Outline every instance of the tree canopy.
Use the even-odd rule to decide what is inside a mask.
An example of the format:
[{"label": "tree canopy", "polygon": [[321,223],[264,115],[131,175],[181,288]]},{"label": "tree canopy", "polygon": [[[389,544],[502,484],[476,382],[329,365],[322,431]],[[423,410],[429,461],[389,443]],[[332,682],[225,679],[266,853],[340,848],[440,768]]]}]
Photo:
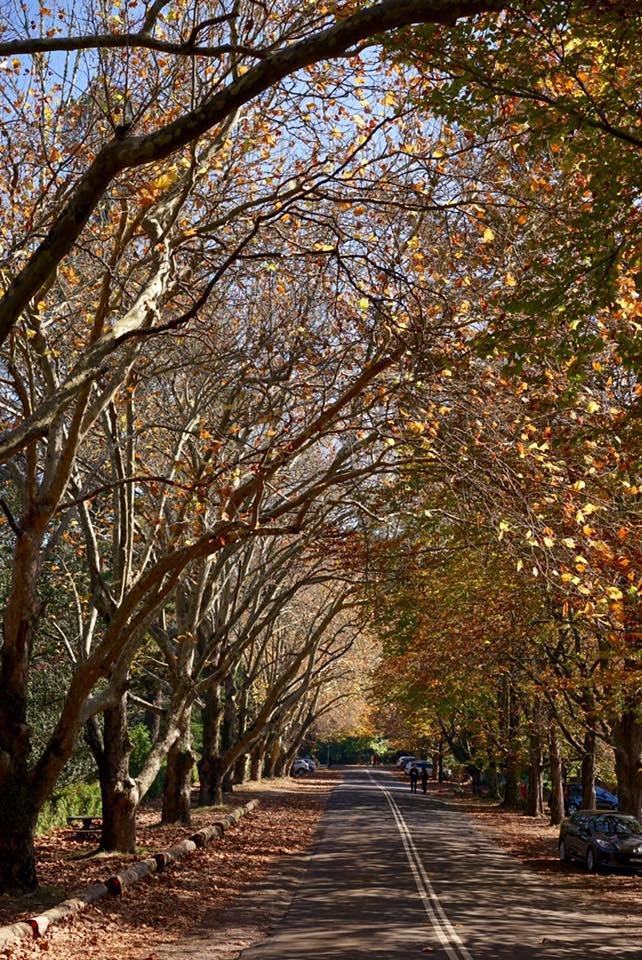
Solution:
[{"label": "tree canopy", "polygon": [[[633,3],[400,1],[261,4],[252,0],[70,3],[35,9],[7,0],[0,9],[1,172],[0,439],[3,633],[0,654],[0,889],[34,887],[33,835],[41,811],[61,778],[96,776],[103,796],[103,846],[133,849],[138,806],[163,774],[165,817],[187,819],[195,749],[202,801],[209,803],[246,776],[287,771],[301,744],[330,730],[377,739],[365,704],[372,681],[380,715],[409,723],[426,744],[446,739],[471,768],[503,769],[513,793],[521,764],[540,774],[544,753],[582,763],[590,792],[597,746],[611,751],[623,808],[639,813],[642,800],[640,473],[639,449],[640,213],[639,20]],[[146,754],[132,762],[132,730],[141,728]],[[360,726],[345,730],[346,702]]]}]

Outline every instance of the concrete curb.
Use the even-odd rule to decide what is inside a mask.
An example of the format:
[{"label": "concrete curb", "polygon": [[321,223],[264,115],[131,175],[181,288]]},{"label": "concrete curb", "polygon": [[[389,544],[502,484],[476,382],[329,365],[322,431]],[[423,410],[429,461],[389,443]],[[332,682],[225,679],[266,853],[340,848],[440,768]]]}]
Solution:
[{"label": "concrete curb", "polygon": [[0,927],[0,950],[25,939],[42,937],[51,926],[65,918],[79,913],[92,903],[109,895],[120,896],[146,876],[162,871],[168,866],[203,847],[212,840],[222,837],[226,831],[248,813],[257,807],[260,801],[252,799],[223,818],[199,830],[188,839],[182,841],[170,848],[138,862],[124,870],[107,878],[105,882],[92,884],[76,892],[69,898],[46,911],[27,920]]}]

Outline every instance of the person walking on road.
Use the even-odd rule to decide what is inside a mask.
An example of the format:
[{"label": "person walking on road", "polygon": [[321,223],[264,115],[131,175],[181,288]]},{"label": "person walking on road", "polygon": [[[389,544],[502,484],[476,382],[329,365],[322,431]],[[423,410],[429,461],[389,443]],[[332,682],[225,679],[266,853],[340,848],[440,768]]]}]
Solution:
[{"label": "person walking on road", "polygon": [[410,781],[411,792],[416,793],[417,791],[418,776],[419,776],[417,768],[414,766],[411,768],[409,773]]},{"label": "person walking on road", "polygon": [[425,766],[421,770],[421,779],[422,791],[424,795],[427,793],[428,779],[428,772]]}]

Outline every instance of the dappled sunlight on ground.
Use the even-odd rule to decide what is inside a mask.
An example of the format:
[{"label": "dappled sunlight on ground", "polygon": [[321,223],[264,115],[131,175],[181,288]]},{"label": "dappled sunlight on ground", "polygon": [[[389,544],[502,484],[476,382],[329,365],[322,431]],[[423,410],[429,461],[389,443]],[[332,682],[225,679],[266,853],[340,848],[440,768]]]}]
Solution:
[{"label": "dappled sunlight on ground", "polygon": [[[186,936],[202,924],[207,916],[216,916],[249,887],[261,881],[277,859],[304,853],[312,842],[320,816],[335,780],[321,777],[302,781],[287,780],[234,794],[234,803],[243,802],[245,792],[262,798],[261,805],[232,828],[226,835],[162,873],[145,879],[122,898],[101,901],[71,921],[55,927],[43,940],[19,946],[6,955],[17,960],[34,960],[44,953],[53,960],[68,960],[80,957],[85,960],[156,960],[163,946]],[[222,808],[208,808],[202,813],[195,811],[195,823],[217,819]],[[113,864],[91,867],[102,877],[110,872]],[[171,828],[174,838],[185,835],[186,828]],[[149,811],[151,820],[158,819],[158,812]],[[155,838],[154,827],[150,822],[149,833]],[[163,847],[169,835],[163,835]],[[144,826],[140,836],[147,836]]]}]

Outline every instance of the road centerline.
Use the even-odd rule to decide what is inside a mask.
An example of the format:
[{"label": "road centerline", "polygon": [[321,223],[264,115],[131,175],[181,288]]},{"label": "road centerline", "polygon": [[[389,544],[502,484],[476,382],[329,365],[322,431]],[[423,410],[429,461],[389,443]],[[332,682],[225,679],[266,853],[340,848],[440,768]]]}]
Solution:
[{"label": "road centerline", "polygon": [[445,912],[425,869],[411,833],[401,811],[392,795],[381,782],[372,776],[371,772],[367,771],[368,778],[384,795],[391,811],[401,838],[405,854],[421,900],[427,915],[438,938],[451,960],[472,960],[472,957]]}]

